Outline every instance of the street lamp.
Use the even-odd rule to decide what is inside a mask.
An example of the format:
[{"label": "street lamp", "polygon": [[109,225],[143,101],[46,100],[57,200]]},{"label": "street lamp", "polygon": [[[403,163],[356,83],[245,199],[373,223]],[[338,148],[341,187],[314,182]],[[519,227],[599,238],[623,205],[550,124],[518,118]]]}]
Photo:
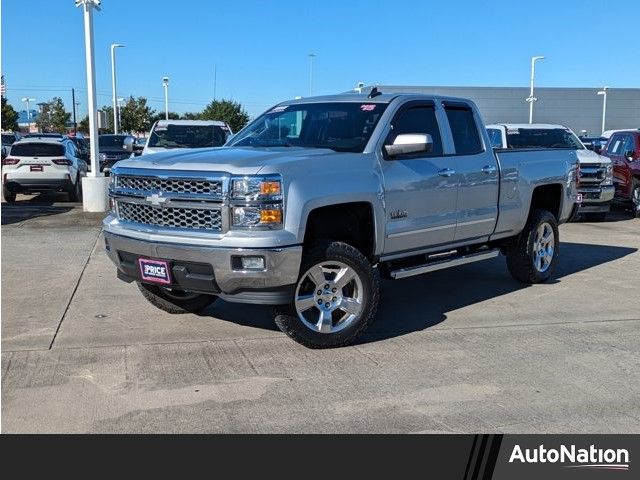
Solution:
[{"label": "street lamp", "polygon": [[165,120],[169,120],[168,113],[168,91],[169,77],[165,75],[162,79],[163,89],[164,87],[165,103]]},{"label": "street lamp", "polygon": [[609,87],[608,86],[604,86],[602,90],[597,92],[597,95],[602,95],[603,97],[603,102],[602,123],[602,132],[606,131],[605,130],[606,111],[607,99],[607,91]]},{"label": "street lamp", "polygon": [[121,107],[123,106],[123,102],[126,100],[123,98],[117,98],[118,114],[118,124],[121,125]]},{"label": "street lamp", "polygon": [[534,89],[535,67],[535,62],[546,58],[543,56],[535,56],[531,58],[531,67],[530,90],[530,94],[526,101],[530,103],[529,114],[529,124],[533,124],[533,103],[538,100],[534,95]]},{"label": "street lamp", "polygon": [[30,110],[30,102],[34,102],[37,100],[34,98],[24,97],[23,96],[22,101],[26,103],[27,118],[27,122],[28,124],[30,123],[29,121],[31,117]]},{"label": "street lamp", "polygon": [[111,55],[112,91],[113,118],[114,128],[114,134],[118,133],[119,118],[116,111],[117,109],[116,81],[116,74],[115,51],[116,48],[125,47],[125,45],[119,44],[111,44],[110,49]]},{"label": "street lamp", "polygon": [[313,94],[313,66],[314,60],[317,55],[313,52],[308,55],[309,57],[309,95],[312,96]]},{"label": "street lamp", "polygon": [[99,150],[97,121],[94,44],[93,25],[93,8],[99,10],[100,0],[75,0],[76,7],[82,7],[83,11],[85,42],[85,51],[87,82],[89,131],[90,137],[90,159],[91,169],[87,176],[82,178],[83,204],[84,211],[95,212],[103,212],[107,210],[108,202],[107,192],[108,184],[108,178],[103,176],[99,169],[98,154]]}]

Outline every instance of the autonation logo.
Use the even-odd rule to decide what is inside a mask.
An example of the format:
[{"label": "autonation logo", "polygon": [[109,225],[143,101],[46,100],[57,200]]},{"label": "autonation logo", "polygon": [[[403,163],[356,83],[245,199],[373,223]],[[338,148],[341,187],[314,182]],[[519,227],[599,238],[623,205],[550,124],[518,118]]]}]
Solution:
[{"label": "autonation logo", "polygon": [[608,470],[629,470],[629,453],[627,449],[606,449],[598,448],[594,445],[590,445],[589,448],[578,448],[574,445],[567,446],[562,445],[558,448],[546,448],[542,444],[533,449],[527,448],[523,450],[520,445],[515,444],[508,463],[556,463],[567,464],[562,466],[569,468],[601,469]]}]

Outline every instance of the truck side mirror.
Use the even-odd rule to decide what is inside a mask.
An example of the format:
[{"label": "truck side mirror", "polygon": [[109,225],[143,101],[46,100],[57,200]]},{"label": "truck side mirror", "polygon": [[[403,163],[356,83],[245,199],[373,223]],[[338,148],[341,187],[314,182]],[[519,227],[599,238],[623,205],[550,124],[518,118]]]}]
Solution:
[{"label": "truck side mirror", "polygon": [[404,155],[422,153],[430,153],[433,149],[433,140],[430,134],[400,134],[394,140],[393,144],[385,145],[385,150],[389,157],[394,157]]},{"label": "truck side mirror", "polygon": [[134,138],[130,136],[129,136],[124,139],[123,144],[123,148],[126,152],[131,153],[133,152]]},{"label": "truck side mirror", "polygon": [[632,161],[634,160],[634,152],[633,150],[629,150],[624,153],[624,156],[627,160]]}]

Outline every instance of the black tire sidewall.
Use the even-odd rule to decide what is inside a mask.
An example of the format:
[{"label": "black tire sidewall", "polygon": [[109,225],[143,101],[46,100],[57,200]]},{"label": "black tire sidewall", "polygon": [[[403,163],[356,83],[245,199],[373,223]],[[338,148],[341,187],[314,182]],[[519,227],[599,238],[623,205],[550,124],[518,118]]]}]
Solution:
[{"label": "black tire sidewall", "polygon": [[322,333],[313,331],[302,323],[297,314],[293,301],[288,305],[276,309],[275,324],[285,333],[297,342],[310,348],[330,348],[344,346],[351,343],[366,330],[374,318],[377,310],[379,295],[379,275],[366,258],[355,248],[345,243],[325,241],[313,245],[303,256],[298,281],[313,266],[319,263],[327,263],[333,260],[341,262],[352,268],[359,277],[363,287],[364,298],[362,311],[360,315],[351,325],[335,333]]},{"label": "black tire sidewall", "polygon": [[[546,281],[553,276],[557,265],[557,260],[559,253],[559,233],[557,221],[554,215],[548,211],[544,210],[535,210],[531,215],[516,244],[510,251],[507,256],[507,263],[512,276],[518,280],[527,283],[541,283]],[[546,271],[540,272],[534,265],[534,252],[533,247],[537,230],[542,223],[548,223],[552,228],[554,235],[554,251],[551,264]]]},{"label": "black tire sidewall", "polygon": [[177,298],[172,297],[166,294],[160,286],[137,282],[138,287],[145,298],[156,307],[166,312],[173,314],[196,313],[211,305],[218,297],[214,295],[199,294],[192,298],[182,300]]}]

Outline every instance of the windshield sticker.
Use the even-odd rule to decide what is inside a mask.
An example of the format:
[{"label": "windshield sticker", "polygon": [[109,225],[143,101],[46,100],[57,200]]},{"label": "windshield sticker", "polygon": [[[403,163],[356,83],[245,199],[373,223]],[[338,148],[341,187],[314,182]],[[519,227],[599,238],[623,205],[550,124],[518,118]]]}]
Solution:
[{"label": "windshield sticker", "polygon": [[156,131],[165,131],[167,130],[167,126],[159,126],[159,125],[153,130]]},{"label": "windshield sticker", "polygon": [[507,134],[512,135],[520,134],[521,133],[519,129],[507,129]]},{"label": "windshield sticker", "polygon": [[368,112],[373,111],[376,107],[376,105],[374,104],[364,104],[360,106],[360,108],[362,111],[366,111]]},{"label": "windshield sticker", "polygon": [[282,112],[288,108],[287,104],[283,106],[278,106],[272,109],[269,113],[269,114]]}]

